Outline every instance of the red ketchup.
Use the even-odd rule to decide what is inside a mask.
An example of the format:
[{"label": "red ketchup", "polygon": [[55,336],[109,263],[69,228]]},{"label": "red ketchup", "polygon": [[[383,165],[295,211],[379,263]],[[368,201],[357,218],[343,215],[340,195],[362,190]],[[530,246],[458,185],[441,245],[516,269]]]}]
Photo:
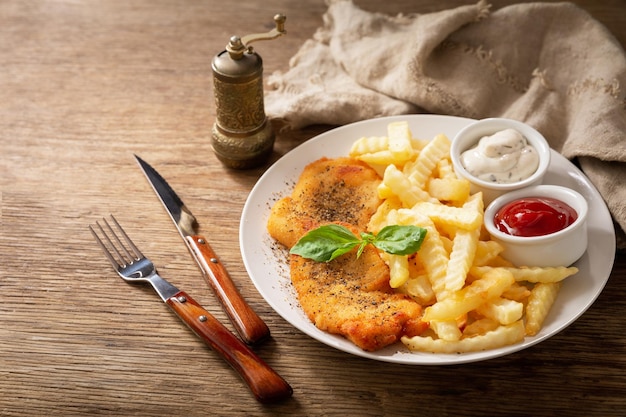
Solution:
[{"label": "red ketchup", "polygon": [[548,197],[526,197],[511,202],[502,207],[495,215],[494,222],[497,229],[509,235],[525,237],[542,236],[557,232],[572,224],[578,217],[576,211],[567,204],[559,200]]}]

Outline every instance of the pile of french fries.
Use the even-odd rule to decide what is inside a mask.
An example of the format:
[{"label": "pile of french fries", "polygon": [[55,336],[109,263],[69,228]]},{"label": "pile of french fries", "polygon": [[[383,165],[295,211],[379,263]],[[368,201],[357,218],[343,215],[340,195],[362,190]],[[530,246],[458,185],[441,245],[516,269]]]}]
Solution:
[{"label": "pile of french fries", "polygon": [[429,329],[421,335],[413,337],[403,337],[402,341],[410,350],[439,353],[459,353],[486,350],[513,344],[538,333],[557,296],[562,280],[578,272],[577,267],[552,267],[514,266],[500,255],[504,247],[490,239],[483,226],[484,205],[481,193],[470,194],[470,182],[455,175],[450,158],[450,139],[441,133],[430,140],[414,139],[407,122],[393,122],[388,125],[387,136],[359,138],[352,146],[350,156],[366,162],[383,177],[378,190],[383,202],[369,223],[369,231],[376,233],[386,225],[415,225],[427,229],[426,237],[419,251],[415,255],[405,256],[380,253],[390,269],[390,286],[398,291],[409,295],[424,307],[423,320],[429,323]]}]

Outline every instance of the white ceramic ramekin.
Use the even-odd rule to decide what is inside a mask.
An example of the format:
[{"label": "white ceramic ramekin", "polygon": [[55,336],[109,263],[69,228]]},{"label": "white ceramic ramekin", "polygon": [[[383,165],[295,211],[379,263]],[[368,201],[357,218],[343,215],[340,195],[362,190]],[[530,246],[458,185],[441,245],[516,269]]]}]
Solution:
[{"label": "white ceramic ramekin", "polygon": [[[525,123],[514,120],[502,118],[490,118],[477,121],[460,130],[452,140],[451,149],[451,158],[455,172],[459,177],[469,180],[472,193],[482,192],[485,205],[504,193],[534,185],[541,184],[550,163],[550,147],[545,138],[535,129]],[[539,165],[535,172],[529,177],[521,181],[510,183],[495,183],[483,180],[471,175],[461,162],[461,153],[475,146],[482,137],[492,135],[497,132],[509,128],[515,129],[525,137],[529,144],[535,148],[539,157]]]},{"label": "white ceramic ramekin", "polygon": [[[555,185],[538,185],[507,193],[497,198],[487,206],[484,215],[484,226],[494,240],[503,245],[504,249],[502,256],[517,266],[536,266],[543,267],[570,266],[583,255],[587,248],[587,228],[588,204],[581,194],[571,189]],[[503,207],[510,202],[525,197],[547,197],[559,200],[567,204],[577,212],[577,219],[570,225],[564,229],[544,236],[528,237],[512,236],[497,229],[494,222],[495,215]]]}]

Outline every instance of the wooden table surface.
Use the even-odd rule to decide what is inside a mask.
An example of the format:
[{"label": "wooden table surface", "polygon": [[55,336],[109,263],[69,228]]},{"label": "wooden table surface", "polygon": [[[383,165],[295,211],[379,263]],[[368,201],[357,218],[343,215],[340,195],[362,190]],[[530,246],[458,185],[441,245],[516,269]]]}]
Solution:
[{"label": "wooden table surface", "polygon": [[[297,414],[302,415],[564,415],[623,416],[626,409],[626,256],[618,252],[608,285],[593,306],[570,327],[539,345],[505,357],[464,365],[420,367],[377,362],[340,352],[299,332],[270,308],[247,276],[239,250],[238,231],[240,214],[248,194],[265,168],[242,171],[226,170],[210,150],[210,130],[215,119],[210,62],[231,36],[270,30],[274,12],[286,13],[288,36],[255,47],[264,58],[265,74],[288,68],[288,60],[322,23],[325,1],[261,0],[228,4],[215,0],[112,0],[93,2],[70,0],[0,0],[0,255],[0,415],[123,415],[168,416]],[[113,212],[142,249],[157,263],[161,274],[192,295],[227,326],[232,328],[134,161],[133,152],[154,164],[177,188],[232,275],[242,294],[271,328],[273,338],[255,350],[294,387],[293,399],[274,405],[259,405],[232,369],[190,332],[148,287],[131,287],[116,276],[86,226]],[[576,0],[626,45],[626,2],[622,0]],[[390,13],[429,12],[472,2],[462,1],[358,0],[362,8]],[[273,160],[328,127],[319,127],[278,135]],[[493,0],[494,9],[514,2]]]}]

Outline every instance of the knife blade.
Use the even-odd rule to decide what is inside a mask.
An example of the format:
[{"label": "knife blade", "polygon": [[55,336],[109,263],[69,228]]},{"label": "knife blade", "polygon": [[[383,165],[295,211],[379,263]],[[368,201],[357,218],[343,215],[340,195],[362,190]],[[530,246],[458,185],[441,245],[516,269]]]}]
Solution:
[{"label": "knife blade", "polygon": [[206,239],[197,232],[199,225],[195,217],[163,177],[151,166],[138,156],[134,155],[141,169],[166,210],[184,241],[189,251],[201,270],[205,279],[217,297],[240,337],[248,344],[255,344],[269,337],[270,332],[268,327],[245,300],[235,285],[226,269]]}]

